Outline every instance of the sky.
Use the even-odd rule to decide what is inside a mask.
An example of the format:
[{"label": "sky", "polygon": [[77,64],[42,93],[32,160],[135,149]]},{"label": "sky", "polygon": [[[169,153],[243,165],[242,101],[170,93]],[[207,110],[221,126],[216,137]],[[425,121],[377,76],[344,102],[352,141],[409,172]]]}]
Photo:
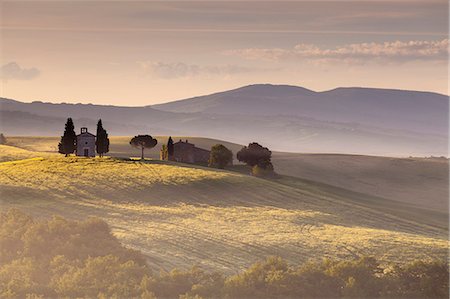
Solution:
[{"label": "sky", "polygon": [[448,95],[448,56],[449,52],[448,25],[448,0],[346,1],[341,0],[327,1],[187,1],[4,1],[0,2],[0,72],[1,96],[27,102],[34,101],[107,104],[127,106],[149,105],[227,90],[251,84],[266,83],[296,85],[318,91],[355,86],[431,91]]}]

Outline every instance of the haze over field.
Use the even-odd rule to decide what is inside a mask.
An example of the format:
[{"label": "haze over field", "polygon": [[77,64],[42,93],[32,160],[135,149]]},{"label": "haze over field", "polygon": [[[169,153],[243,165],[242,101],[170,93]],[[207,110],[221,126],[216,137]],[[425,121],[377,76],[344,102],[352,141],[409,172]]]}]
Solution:
[{"label": "haze over field", "polygon": [[111,135],[127,135],[150,132],[155,135],[182,135],[210,137],[243,144],[256,140],[275,150],[295,152],[348,153],[393,156],[447,156],[448,134],[448,97],[440,94],[425,92],[360,88],[341,88],[324,92],[316,92],[299,87],[283,85],[248,85],[234,90],[152,106],[134,107],[109,106],[78,104],[58,104],[38,102],[26,103],[0,98],[1,130],[8,135],[41,135],[54,136],[60,134],[64,118],[73,117],[77,127],[86,126],[93,128],[98,118],[103,120]]}]

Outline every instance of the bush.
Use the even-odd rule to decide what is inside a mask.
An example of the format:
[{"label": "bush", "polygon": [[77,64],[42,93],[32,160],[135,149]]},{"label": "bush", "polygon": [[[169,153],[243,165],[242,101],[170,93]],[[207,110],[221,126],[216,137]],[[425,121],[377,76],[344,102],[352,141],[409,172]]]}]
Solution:
[{"label": "bush", "polygon": [[140,298],[150,299],[159,298],[182,298],[186,299],[213,298],[390,298],[449,298],[449,269],[447,261],[417,261],[404,265],[386,265],[383,269],[375,258],[365,257],[349,261],[324,260],[320,262],[311,262],[295,267],[290,266],[281,257],[269,257],[264,261],[255,263],[241,273],[227,277],[219,273],[206,272],[198,267],[193,267],[188,270],[175,270],[153,274],[147,266],[143,254],[123,247],[111,233],[109,227],[104,221],[93,218],[82,222],[70,221],[60,217],[54,217],[49,220],[35,220],[17,210],[11,210],[5,213],[0,213],[0,298]]},{"label": "bush", "polygon": [[208,166],[213,167],[215,167],[221,169],[225,168],[225,166],[232,164],[233,156],[232,152],[222,144],[217,144],[213,146],[212,146],[210,154],[209,162]]},{"label": "bush", "polygon": [[128,294],[140,295],[138,287],[144,275],[152,274],[145,262],[145,257],[139,252],[123,247],[120,243],[111,233],[108,225],[100,219],[91,218],[83,222],[69,221],[60,217],[37,221],[17,210],[14,209],[0,215],[0,298],[24,298],[28,295],[48,297],[94,297],[102,293],[108,296],[117,295],[128,297]]},{"label": "bush", "polygon": [[276,177],[276,173],[274,172],[274,168],[271,162],[264,160],[266,161],[261,161],[256,165],[252,167],[252,175],[259,177],[263,177],[270,178]]}]

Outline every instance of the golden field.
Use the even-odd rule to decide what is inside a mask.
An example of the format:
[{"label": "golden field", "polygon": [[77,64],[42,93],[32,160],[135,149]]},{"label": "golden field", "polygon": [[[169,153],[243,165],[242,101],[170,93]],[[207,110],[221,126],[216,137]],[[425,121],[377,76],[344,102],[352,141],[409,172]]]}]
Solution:
[{"label": "golden field", "polygon": [[[273,152],[273,163],[277,172],[281,174],[346,189],[354,192],[377,197],[382,200],[386,200],[406,204],[407,206],[444,213],[442,217],[447,218],[449,207],[448,201],[449,195],[449,159],[412,157],[406,158],[335,154],[318,154]],[[28,137],[9,137],[8,140],[11,145],[32,151],[56,153],[59,137]],[[140,157],[140,151],[129,145],[130,136],[114,136],[110,138],[111,143],[109,156],[118,157]],[[208,138],[197,137],[175,136],[174,141],[187,139],[200,148],[209,149],[216,143],[222,143],[235,153],[242,148],[242,145]],[[161,145],[167,142],[167,136],[157,136],[158,144],[154,149],[145,152],[148,158],[158,159]]]},{"label": "golden field", "polygon": [[[376,202],[380,205],[386,204],[387,208],[378,208],[369,200],[358,202],[361,194],[343,189],[336,190],[327,185],[292,177],[283,177],[274,181],[265,180],[238,173],[150,159],[143,161],[108,157],[95,159],[70,157],[44,152],[50,143],[41,142],[38,147],[25,138],[20,146],[31,150],[22,150],[9,146],[0,146],[0,155],[10,157],[0,164],[1,209],[17,207],[38,217],[48,217],[56,213],[72,219],[83,219],[90,216],[100,217],[110,224],[115,235],[126,245],[140,250],[148,256],[149,263],[156,268],[169,269],[175,267],[185,268],[195,264],[229,273],[243,268],[270,255],[278,255],[295,264],[311,259],[320,259],[324,257],[345,258],[363,255],[373,255],[385,261],[401,262],[416,259],[446,258],[448,250],[448,231],[443,221],[433,222],[434,214],[423,214],[424,219],[417,217],[421,211],[413,210],[400,213],[406,206],[396,206],[391,202]],[[149,152],[153,157],[158,150],[154,149]]]}]

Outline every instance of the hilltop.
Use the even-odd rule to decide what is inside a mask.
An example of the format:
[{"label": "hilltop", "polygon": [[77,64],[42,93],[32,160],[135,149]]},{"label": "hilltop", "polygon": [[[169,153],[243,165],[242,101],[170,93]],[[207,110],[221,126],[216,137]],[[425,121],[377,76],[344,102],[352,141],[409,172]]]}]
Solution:
[{"label": "hilltop", "polygon": [[446,258],[448,245],[447,229],[420,219],[416,216],[412,219],[359,204],[351,199],[344,200],[342,194],[333,195],[327,188],[318,184],[290,178],[269,181],[234,172],[223,171],[183,164],[153,160],[140,161],[115,158],[98,158],[92,159],[54,155],[0,163],[0,186],[2,193],[1,203],[4,208],[17,207],[39,217],[48,217],[53,214],[60,214],[71,219],[83,219],[89,216],[97,216],[107,221],[111,226],[115,235],[126,245],[140,250],[147,255],[150,265],[156,268],[186,267],[197,263],[209,269],[219,269],[227,272],[242,268],[269,255],[276,254],[294,263],[325,257],[344,258],[366,255],[373,255],[385,261],[403,261],[415,259]]}]

